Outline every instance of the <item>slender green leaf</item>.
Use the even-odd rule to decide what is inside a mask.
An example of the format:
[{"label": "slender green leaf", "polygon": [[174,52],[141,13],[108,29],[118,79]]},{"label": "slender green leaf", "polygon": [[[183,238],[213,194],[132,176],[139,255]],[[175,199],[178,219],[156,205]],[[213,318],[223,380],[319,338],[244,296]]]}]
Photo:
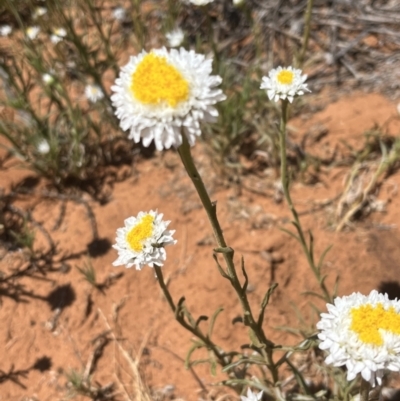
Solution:
[{"label": "slender green leaf", "polygon": [[210,321],[208,329],[208,333],[207,334],[208,338],[211,338],[213,331],[216,319],[218,316],[223,310],[222,306],[221,308],[220,306],[213,314]]},{"label": "slender green leaf", "polygon": [[260,311],[257,324],[260,329],[262,328],[266,306],[268,305],[269,301],[270,298],[276,288],[277,288],[278,284],[277,283],[273,283],[275,284],[272,284],[266,293],[261,304]]},{"label": "slender green leaf", "polygon": [[248,283],[248,277],[247,273],[245,269],[244,260],[243,255],[241,258],[241,267],[243,275],[244,275],[245,281],[242,287],[242,293],[245,294],[247,289]]},{"label": "slender green leaf", "polygon": [[284,228],[280,227],[280,230],[286,233],[294,238],[299,242],[301,242],[299,237],[297,235],[290,231]]},{"label": "slender green leaf", "polygon": [[193,353],[198,349],[205,347],[205,344],[202,342],[196,341],[190,348],[185,358],[185,368],[188,369],[192,366],[193,366],[194,363],[190,361],[190,359]]},{"label": "slender green leaf", "polygon": [[324,251],[320,257],[317,267],[317,268],[319,272],[322,267],[322,265],[327,254],[331,249],[333,245],[329,245]]}]

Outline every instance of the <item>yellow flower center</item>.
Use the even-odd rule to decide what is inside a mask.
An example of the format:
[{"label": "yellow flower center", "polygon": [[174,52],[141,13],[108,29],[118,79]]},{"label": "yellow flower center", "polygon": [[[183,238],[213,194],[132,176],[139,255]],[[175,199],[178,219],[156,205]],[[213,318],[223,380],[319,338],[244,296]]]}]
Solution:
[{"label": "yellow flower center", "polygon": [[152,53],[148,53],[138,65],[132,76],[131,90],[136,99],[145,104],[156,105],[165,102],[171,107],[175,107],[178,103],[187,99],[189,94],[189,84],[178,70],[172,65],[168,63],[165,57],[158,56]]},{"label": "yellow flower center", "polygon": [[148,214],[143,217],[140,222],[136,225],[127,233],[126,238],[127,241],[132,250],[139,252],[143,249],[143,242],[153,234],[153,225],[154,217]]},{"label": "yellow flower center", "polygon": [[378,345],[378,346],[383,344],[383,339],[379,331],[381,329],[391,332],[397,335],[400,335],[400,315],[395,311],[394,307],[391,307],[386,311],[381,303],[376,306],[368,305],[364,305],[352,309],[351,312],[352,321],[350,329],[358,334],[360,340],[367,344]]},{"label": "yellow flower center", "polygon": [[294,74],[292,71],[288,70],[281,70],[277,75],[277,81],[281,84],[285,85],[289,85],[292,84],[294,78]]}]

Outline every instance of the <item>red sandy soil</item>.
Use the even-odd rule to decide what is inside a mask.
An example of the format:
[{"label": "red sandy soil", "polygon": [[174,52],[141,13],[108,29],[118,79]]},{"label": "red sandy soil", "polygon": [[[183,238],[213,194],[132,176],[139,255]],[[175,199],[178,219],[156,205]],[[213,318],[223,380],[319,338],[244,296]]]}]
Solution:
[{"label": "red sandy soil", "polygon": [[[147,267],[140,271],[111,266],[118,254],[111,247],[101,256],[90,258],[100,283],[114,276],[114,282],[101,293],[87,283],[77,269],[88,261],[87,248],[92,239],[90,223],[83,205],[68,202],[65,217],[57,230],[52,231],[60,212],[60,200],[41,199],[33,210],[33,217],[51,233],[61,255],[78,254],[82,256],[52,266],[53,272],[18,279],[26,294],[19,302],[2,295],[0,337],[0,401],[67,399],[66,374],[72,370],[83,371],[99,342],[96,338],[111,328],[120,345],[135,358],[144,346],[140,361],[142,376],[152,391],[165,392],[174,385],[174,397],[189,400],[207,399],[207,393],[201,391],[199,379],[207,391],[217,391],[211,385],[218,380],[211,376],[207,367],[196,367],[198,381],[190,370],[185,370],[183,360],[191,344],[191,337],[175,320],[156,282],[153,270]],[[175,302],[183,295],[193,316],[210,315],[219,307],[225,307],[216,322],[214,340],[229,350],[239,350],[240,345],[249,342],[246,330],[240,323],[232,324],[232,320],[241,314],[240,307],[233,289],[219,274],[212,257],[213,241],[209,223],[176,152],[170,151],[136,164],[128,179],[114,184],[110,201],[101,206],[84,195],[94,210],[101,238],[114,242],[116,228],[123,226],[124,219],[142,210],[157,209],[171,222],[170,228],[176,230],[177,245],[167,248],[168,258],[163,270]],[[210,170],[209,156],[200,142],[194,149],[194,155],[214,200],[218,200],[218,216],[228,243],[234,250],[238,265],[243,254],[249,278],[249,297],[256,313],[264,293],[273,281],[279,284],[268,307],[264,327],[271,340],[284,344],[296,344],[301,338],[278,329],[282,326],[299,327],[294,306],[300,309],[310,327],[318,320],[309,303],[314,302],[322,309],[324,304],[302,292],[319,290],[298,243],[280,228],[291,229],[289,211],[284,202],[247,190],[251,186],[260,191],[271,188],[274,180],[266,170],[264,180],[243,176],[244,187],[223,188]],[[385,202],[384,212],[374,212],[340,233],[334,231],[336,209],[350,166],[321,167],[316,184],[309,185],[293,182],[292,195],[299,210],[304,227],[313,231],[317,257],[328,245],[333,244],[324,264],[328,287],[332,289],[336,276],[340,277],[339,296],[358,291],[366,293],[373,289],[399,290],[398,276],[400,255],[400,199],[397,193],[400,179],[398,171],[386,178],[376,194],[377,199]],[[364,145],[364,132],[377,124],[381,126],[391,117],[395,119],[387,126],[391,135],[399,134],[400,122],[397,118],[396,104],[377,94],[358,93],[338,100],[317,113],[290,121],[291,139],[297,143],[308,133],[307,152],[324,157],[332,152],[335,146],[345,155],[344,140],[359,150]],[[135,381],[117,345],[109,333],[94,370],[92,383],[103,385],[114,381],[118,399],[127,400]],[[7,192],[11,185],[34,173],[16,168],[0,170],[0,184]],[[21,260],[23,251],[0,254],[0,270],[8,274]],[[325,137],[313,139],[315,130],[325,131]],[[37,247],[47,247],[39,231]],[[19,207],[29,204],[29,199]]]}]

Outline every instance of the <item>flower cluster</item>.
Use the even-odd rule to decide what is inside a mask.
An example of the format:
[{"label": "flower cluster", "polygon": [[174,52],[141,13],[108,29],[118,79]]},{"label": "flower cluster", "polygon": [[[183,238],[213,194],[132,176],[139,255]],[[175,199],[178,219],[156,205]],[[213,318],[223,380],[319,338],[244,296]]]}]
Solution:
[{"label": "flower cluster", "polygon": [[135,217],[131,217],[125,220],[125,226],[117,230],[116,244],[112,247],[117,250],[119,255],[117,260],[112,264],[115,266],[124,265],[129,268],[135,265],[137,270],[141,270],[143,266],[148,265],[152,267],[156,264],[159,266],[163,266],[166,256],[164,246],[174,244],[178,241],[173,239],[174,230],[167,230],[170,221],[162,221],[164,215],[152,210],[148,212],[141,212]]},{"label": "flower cluster", "polygon": [[321,331],[318,336],[321,341],[319,347],[329,352],[325,363],[337,366],[347,366],[347,380],[353,380],[359,374],[373,386],[381,384],[383,375],[385,369],[400,372],[400,300],[389,300],[387,294],[383,295],[374,290],[367,297],[359,293],[354,293],[349,296],[335,298],[334,304],[327,304],[328,313],[322,313],[320,322],[316,326]]}]

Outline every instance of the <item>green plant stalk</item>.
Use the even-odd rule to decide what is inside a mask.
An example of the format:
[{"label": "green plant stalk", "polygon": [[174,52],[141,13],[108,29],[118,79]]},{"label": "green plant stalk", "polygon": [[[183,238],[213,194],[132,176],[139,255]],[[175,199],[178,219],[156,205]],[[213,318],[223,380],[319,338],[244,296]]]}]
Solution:
[{"label": "green plant stalk", "polygon": [[242,308],[244,316],[244,324],[249,327],[255,334],[257,338],[265,347],[267,355],[267,365],[272,375],[274,384],[278,383],[278,372],[272,358],[272,354],[274,345],[271,341],[267,339],[262,329],[257,323],[252,313],[250,305],[248,301],[245,289],[241,285],[239,280],[237,274],[233,260],[233,249],[227,246],[223,233],[216,214],[216,203],[211,201],[200,175],[195,165],[192,157],[188,140],[184,132],[182,132],[182,145],[178,148],[178,152],[181,158],[183,164],[199,196],[207,215],[213,230],[218,247],[215,251],[222,253],[226,264],[228,273],[225,277],[229,279],[239,298]]},{"label": "green plant stalk", "polygon": [[[36,122],[40,126],[42,125],[42,121],[40,117],[36,113],[33,109],[30,103],[27,101],[28,83],[25,82],[24,76],[22,71],[13,59],[13,65],[10,69],[5,62],[0,62],[0,66],[4,69],[8,76],[9,83],[14,89],[18,96],[18,101],[23,100],[23,104],[20,108],[28,111],[30,115]],[[14,77],[18,77],[19,83],[17,81]]]},{"label": "green plant stalk", "polygon": [[167,6],[168,8],[166,20],[166,29],[169,31],[173,29],[174,27],[179,14],[180,2],[179,2],[175,0],[167,0]]},{"label": "green plant stalk", "polygon": [[221,366],[227,366],[227,361],[223,353],[218,348],[211,340],[207,335],[204,335],[198,326],[193,327],[193,326],[185,321],[183,316],[177,313],[177,307],[174,302],[166,284],[165,283],[161,267],[155,264],[154,263],[154,268],[158,282],[169,305],[175,315],[176,320],[185,328],[201,340],[202,340],[208,349],[212,350],[218,359]]},{"label": "green plant stalk", "polygon": [[[108,64],[111,64],[115,75],[118,75],[119,69],[115,58],[110,45],[110,31],[107,38],[104,33],[102,27],[101,15],[96,12],[96,8],[92,1],[93,0],[86,0],[92,16],[92,19],[100,36],[101,40],[104,45],[104,48],[107,56],[107,60]],[[96,83],[101,85],[101,86],[105,94],[104,88],[101,83],[97,82]]]},{"label": "green plant stalk", "polygon": [[304,19],[304,31],[303,36],[302,45],[301,49],[297,58],[297,63],[296,63],[298,68],[302,68],[309,41],[310,34],[311,28],[311,21],[312,15],[313,1],[315,0],[308,0],[307,2],[307,6]]},{"label": "green plant stalk", "polygon": [[132,8],[133,10],[132,15],[133,25],[136,37],[139,43],[140,47],[139,51],[143,50],[145,47],[145,37],[146,35],[145,26],[143,22],[142,17],[143,16],[141,12],[140,6],[141,1],[139,0],[131,0]]},{"label": "green plant stalk", "polygon": [[294,221],[293,223],[297,230],[299,240],[307,259],[308,263],[317,279],[327,304],[332,302],[330,294],[326,287],[320,272],[314,262],[314,257],[311,250],[308,246],[305,237],[296,209],[291,198],[289,187],[289,177],[287,165],[286,142],[286,127],[288,115],[288,107],[289,101],[286,99],[281,101],[282,111],[279,134],[280,138],[281,173],[281,179],[284,195],[285,198],[293,217]]},{"label": "green plant stalk", "polygon": [[210,12],[210,4],[205,4],[207,5],[201,6],[203,12],[204,12],[207,23],[207,28],[209,35],[208,40],[210,44],[211,42],[211,47],[214,57],[214,62],[217,71],[219,70],[220,60],[220,56],[215,42],[213,24],[212,25],[212,20],[209,10]]},{"label": "green plant stalk", "polygon": [[[69,36],[71,40],[77,49],[81,57],[81,61],[88,75],[91,75],[95,83],[101,88],[102,92],[106,95],[107,92],[102,81],[102,77],[97,68],[97,60],[94,60],[95,65],[92,65],[89,55],[91,52],[89,48],[83,42],[80,35],[76,33],[71,19],[66,15],[62,7],[57,10],[59,14],[63,20],[68,31]],[[104,96],[104,99],[111,108],[112,104],[108,96]],[[117,120],[113,113],[113,118],[118,126]],[[116,71],[115,63],[110,63],[113,64],[114,71]],[[93,20],[97,17],[93,16]]]}]

